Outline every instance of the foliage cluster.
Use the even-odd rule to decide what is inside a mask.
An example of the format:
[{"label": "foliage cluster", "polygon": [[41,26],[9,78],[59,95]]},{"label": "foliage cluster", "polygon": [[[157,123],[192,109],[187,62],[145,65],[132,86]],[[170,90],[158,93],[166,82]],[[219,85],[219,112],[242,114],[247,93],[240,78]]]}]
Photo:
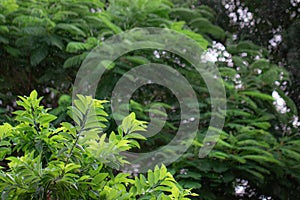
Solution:
[{"label": "foliage cluster", "polygon": [[[29,0],[5,0],[0,2],[0,34],[1,80],[1,98],[4,105],[8,105],[17,94],[23,94],[35,89],[48,96],[44,100],[36,98],[35,92],[29,97],[18,102],[25,110],[15,112],[17,122],[1,125],[1,159],[7,159],[11,162],[2,170],[1,187],[5,196],[13,199],[16,191],[26,197],[44,198],[48,195],[61,198],[76,198],[76,196],[63,197],[61,191],[67,187],[71,194],[84,196],[88,198],[98,198],[104,196],[109,199],[118,197],[126,199],[135,198],[147,199],[160,194],[162,198],[176,198],[180,195],[187,195],[188,191],[181,188],[192,188],[201,195],[196,199],[238,199],[234,190],[241,180],[249,181],[249,191],[243,198],[257,198],[261,195],[269,195],[277,199],[299,199],[300,179],[300,144],[299,133],[292,123],[293,117],[298,114],[296,104],[281,90],[285,82],[290,82],[288,72],[270,61],[268,51],[250,41],[232,40],[232,35],[216,25],[216,12],[206,6],[202,5],[192,8],[166,0],[111,0],[107,3],[95,0],[43,0],[38,2]],[[136,27],[166,27],[184,34],[193,39],[208,52],[217,51],[218,57],[215,63],[220,71],[227,94],[227,110],[224,130],[217,130],[222,134],[213,151],[206,158],[200,159],[198,153],[212,117],[210,96],[204,81],[190,63],[174,54],[154,49],[128,53],[117,60],[102,78],[97,91],[97,98],[110,100],[110,94],[115,84],[124,73],[139,65],[154,62],[171,66],[180,72],[190,83],[197,95],[201,116],[197,136],[189,150],[177,161],[168,167],[174,177],[162,166],[149,172],[147,179],[142,175],[132,179],[129,174],[117,173],[109,168],[126,163],[118,153],[131,149],[138,152],[142,151],[146,152],[168,143],[174,136],[180,124],[180,109],[177,101],[168,89],[155,85],[140,88],[132,97],[130,106],[135,115],[129,115],[128,121],[138,125],[138,130],[142,131],[145,126],[135,119],[149,121],[149,111],[155,103],[166,108],[167,121],[163,129],[155,136],[137,143],[135,139],[142,139],[142,136],[131,133],[123,133],[127,126],[116,127],[108,110],[108,117],[103,110],[102,102],[86,97],[79,96],[71,110],[76,115],[71,115],[75,124],[68,123],[66,112],[71,97],[65,95],[61,96],[59,106],[50,113],[38,103],[42,103],[48,107],[56,107],[56,99],[49,98],[48,92],[58,96],[63,93],[69,94],[77,69],[91,49],[102,44],[105,38]],[[283,113],[275,107],[272,94],[275,90],[286,102],[287,112]],[[100,109],[90,114],[86,112],[93,105]],[[105,124],[108,128],[109,135],[102,134]],[[94,121],[97,117],[102,124],[95,126]],[[162,176],[172,183],[164,185]],[[85,124],[85,120],[90,117],[93,123]],[[164,115],[158,109],[155,113]],[[171,151],[162,156],[170,156]],[[14,158],[8,155],[20,156]],[[173,179],[177,179],[180,186]]]},{"label": "foliage cluster", "polygon": [[13,126],[7,123],[0,126],[1,150],[1,156],[0,187],[2,199],[129,199],[188,199],[187,195],[196,195],[182,188],[163,164],[161,167],[156,166],[153,171],[149,169],[146,177],[142,174],[134,177],[130,174],[114,170],[127,162],[119,153],[139,146],[137,139],[146,139],[138,133],[145,130],[145,122],[136,120],[134,112],[124,119],[122,125],[117,129],[117,133],[112,132],[108,137],[104,132],[107,114],[103,109],[103,101],[97,100],[79,95],[73,106],[68,110],[75,123],[62,122],[60,127],[54,128],[50,123],[57,117],[48,113],[47,109],[40,105],[41,98],[37,98],[37,92],[33,91],[28,98],[19,96],[21,100],[16,103],[24,109],[15,112],[17,124]]}]

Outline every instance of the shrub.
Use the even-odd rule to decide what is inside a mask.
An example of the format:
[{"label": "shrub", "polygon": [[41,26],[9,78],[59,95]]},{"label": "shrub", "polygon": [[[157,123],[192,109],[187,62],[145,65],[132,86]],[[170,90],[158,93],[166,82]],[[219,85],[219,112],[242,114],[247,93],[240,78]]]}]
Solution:
[{"label": "shrub", "polygon": [[154,170],[149,170],[146,176],[142,174],[135,176],[116,169],[128,162],[119,154],[134,147],[139,147],[138,139],[146,139],[138,132],[145,131],[146,126],[144,122],[136,120],[134,112],[124,119],[122,125],[118,127],[117,132],[112,132],[108,135],[104,132],[107,115],[103,108],[104,101],[93,99],[88,96],[80,96],[74,101],[74,105],[69,108],[69,114],[74,123],[63,122],[56,128],[51,124],[57,117],[48,113],[49,110],[40,105],[41,98],[37,98],[37,92],[33,91],[29,97],[21,97],[17,104],[25,109],[14,112],[16,123],[15,127],[7,123],[0,126],[1,163],[0,180],[0,188],[2,199],[189,199],[187,195],[197,195],[181,187],[167,170],[165,166],[156,166]]}]

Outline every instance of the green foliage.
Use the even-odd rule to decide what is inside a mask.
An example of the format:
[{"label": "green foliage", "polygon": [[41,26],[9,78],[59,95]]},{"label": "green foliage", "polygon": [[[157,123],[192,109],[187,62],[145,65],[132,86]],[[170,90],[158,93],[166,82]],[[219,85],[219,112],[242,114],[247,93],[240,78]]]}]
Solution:
[{"label": "green foliage", "polygon": [[[297,115],[297,106],[281,88],[286,84],[291,83],[288,72],[281,67],[274,65],[267,50],[248,40],[231,40],[231,35],[215,24],[221,14],[203,5],[192,8],[179,1],[159,0],[112,0],[108,1],[90,0],[45,0],[41,1],[21,0],[1,0],[0,5],[0,62],[1,74],[0,80],[1,116],[0,136],[0,152],[1,165],[0,190],[4,199],[143,199],[185,199],[189,191],[181,188],[192,188],[201,195],[195,199],[238,199],[233,190],[239,179],[247,180],[256,193],[257,198],[261,194],[270,195],[277,199],[299,199],[300,169],[299,130],[292,125],[293,117]],[[140,88],[134,93],[130,102],[131,114],[125,117],[115,116],[123,120],[121,126],[117,127],[113,121],[111,113],[105,112],[106,102],[79,95],[71,107],[71,87],[79,66],[93,48],[102,44],[108,37],[137,27],[165,27],[184,34],[197,42],[201,48],[211,50],[218,41],[224,46],[222,54],[229,53],[224,62],[220,57],[216,63],[224,82],[227,98],[227,112],[224,127],[220,139],[208,157],[199,160],[198,154],[212,116],[210,95],[205,83],[193,66],[185,60],[172,53],[154,49],[141,50],[124,55],[111,64],[101,79],[96,95],[100,99],[108,99],[115,84],[127,71],[141,64],[156,63],[172,66],[187,79],[197,95],[201,115],[197,136],[189,150],[176,162],[168,166],[174,177],[162,166],[149,171],[147,175],[134,176],[113,169],[119,169],[128,162],[119,154],[125,151],[145,152],[150,151],[171,141],[179,127],[181,118],[179,104],[172,92],[157,85],[151,85]],[[160,133],[146,140],[140,133],[145,130],[146,121],[150,121],[149,113],[168,118]],[[272,95],[275,90],[285,101],[289,111],[283,114],[276,109]],[[44,99],[38,98],[35,91],[28,97],[23,97],[12,107],[16,94],[26,94],[34,89],[38,90],[40,94],[46,94]],[[16,110],[18,105],[24,109],[13,112],[16,116],[14,121],[7,110]],[[163,156],[172,156],[177,147],[171,147]],[[155,105],[163,107],[167,113],[161,112]],[[159,59],[152,54],[155,50],[159,55]],[[50,111],[43,106],[56,108]]]},{"label": "green foliage", "polygon": [[[80,1],[76,0],[72,1],[67,0],[59,1],[52,0],[48,1],[33,2],[28,0],[18,0],[14,1],[0,1],[0,9],[2,14],[0,18],[0,42],[3,43],[0,48],[0,58],[6,62],[1,62],[1,68],[4,74],[1,77],[1,93],[4,104],[8,104],[8,101],[12,101],[17,94],[24,94],[29,92],[34,89],[38,89],[46,93],[44,89],[55,91],[60,91],[60,93],[68,93],[71,82],[77,72],[70,70],[64,70],[64,68],[73,67],[78,67],[87,54],[84,53],[80,56],[73,54],[88,50],[98,45],[102,34],[101,30],[106,26],[99,17],[100,12],[91,12],[92,9],[104,9],[104,5],[101,1],[91,0]],[[47,101],[53,104],[56,99],[47,98]],[[11,97],[5,94],[10,91],[14,92]],[[13,79],[14,76],[23,77],[20,79]],[[74,55],[75,58],[71,59]]]},{"label": "green foliage", "polygon": [[118,129],[118,135],[113,132],[108,137],[104,131],[107,115],[102,104],[106,102],[79,95],[73,106],[69,108],[70,115],[75,123],[62,122],[58,128],[54,128],[51,124],[57,117],[48,113],[47,109],[40,105],[41,98],[37,98],[37,91],[32,91],[29,97],[18,97],[22,99],[16,103],[24,109],[15,111],[17,126],[12,126],[7,123],[0,126],[1,163],[0,178],[0,191],[3,199],[121,199],[160,199],[164,200],[173,199],[190,199],[186,196],[197,195],[182,188],[176,181],[164,165],[160,167],[156,166],[153,171],[149,170],[147,176],[142,175],[134,177],[130,174],[115,170],[109,166],[118,167],[128,162],[119,154],[134,147],[139,147],[137,139],[146,139],[138,133],[146,130],[145,122],[137,121],[133,113],[126,117]]},{"label": "green foliage", "polygon": [[[226,50],[232,54],[233,66],[229,67],[227,62],[216,62],[221,67],[220,72],[225,81],[227,97],[227,102],[226,121],[223,130],[219,130],[221,134],[220,138],[216,145],[207,158],[199,159],[197,158],[199,150],[203,145],[203,139],[206,131],[205,128],[200,129],[197,139],[193,143],[193,147],[179,160],[172,165],[171,169],[176,171],[175,177],[183,186],[195,188],[201,195],[201,199],[219,199],[221,195],[223,199],[230,199],[237,198],[234,193],[234,185],[238,185],[237,180],[242,179],[249,181],[250,187],[253,187],[255,191],[254,195],[258,198],[261,194],[273,196],[280,199],[294,198],[298,198],[297,192],[291,192],[291,186],[295,191],[299,191],[299,173],[293,170],[300,167],[298,166],[300,153],[298,147],[289,143],[299,143],[299,137],[296,132],[280,127],[280,123],[293,128],[291,124],[288,125],[288,119],[292,119],[297,113],[295,106],[275,84],[275,81],[283,82],[289,80],[287,72],[275,65],[270,64],[266,58],[267,56],[262,49],[252,43],[245,42],[234,45],[230,45]],[[287,106],[292,109],[283,115],[273,105],[274,99],[271,94],[275,90],[280,90],[280,96],[286,100]],[[206,127],[206,121],[212,117],[210,111],[202,111],[203,113],[200,127]],[[255,58],[258,54],[262,58],[258,60]],[[239,56],[239,54],[247,52],[245,56]],[[280,188],[280,193],[276,190],[273,187]],[[258,74],[258,69],[262,70]],[[205,102],[203,99],[199,102]]]}]

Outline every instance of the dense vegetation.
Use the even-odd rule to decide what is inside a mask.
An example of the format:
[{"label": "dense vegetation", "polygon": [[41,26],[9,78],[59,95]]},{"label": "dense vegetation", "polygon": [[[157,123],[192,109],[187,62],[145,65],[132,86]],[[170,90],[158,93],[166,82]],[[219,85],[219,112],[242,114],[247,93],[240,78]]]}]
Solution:
[{"label": "dense vegetation", "polygon": [[[129,115],[115,133],[111,132],[108,139],[105,134],[100,135],[104,130],[107,115],[102,106],[105,101],[94,100],[90,97],[79,96],[74,102],[74,106],[70,108],[70,115],[75,122],[75,126],[67,122],[61,123],[61,127],[51,129],[50,124],[56,117],[50,114],[39,104],[42,98],[37,98],[37,92],[33,91],[28,98],[19,97],[23,100],[16,103],[25,109],[15,112],[18,124],[13,127],[6,123],[1,128],[1,158],[16,151],[20,157],[6,157],[9,162],[7,166],[8,172],[1,172],[0,176],[1,182],[2,199],[109,199],[188,199],[184,196],[195,194],[181,188],[164,166],[156,167],[153,171],[149,170],[146,179],[143,175],[133,178],[127,173],[116,174],[109,166],[126,164],[120,155],[121,151],[126,151],[135,146],[140,147],[134,139],[146,139],[135,132],[146,130],[143,122],[136,120],[134,114]],[[75,112],[79,115],[71,115]],[[16,144],[11,147],[11,143]]]},{"label": "dense vegetation", "polygon": [[175,0],[181,3],[186,3],[190,6],[194,5],[195,6],[203,4],[210,6],[215,10],[219,11],[216,16],[216,23],[226,30],[234,34],[238,40],[250,40],[256,44],[262,46],[267,47],[271,54],[270,59],[286,69],[290,72],[292,81],[288,87],[283,87],[283,90],[293,99],[299,110],[300,110],[300,96],[299,87],[300,83],[299,78],[300,72],[299,68],[300,60],[299,54],[300,44],[299,37],[297,37],[300,33],[299,22],[300,18],[299,11],[300,2],[297,0],[292,0],[288,1],[284,0],[266,0],[262,1],[258,0],[222,0],[224,1],[216,0],[185,1]]},{"label": "dense vegetation", "polygon": [[[166,0],[112,0],[108,1],[90,0],[1,0],[0,5],[0,78],[1,120],[0,133],[1,163],[0,188],[2,199],[186,199],[244,199],[257,199],[270,196],[275,199],[299,199],[300,185],[300,141],[298,127],[294,122],[298,112],[297,106],[284,90],[287,84],[292,84],[289,72],[275,63],[267,48],[260,46],[250,37],[233,38],[234,28],[224,32],[216,18],[217,12],[206,6]],[[111,36],[128,31],[137,27],[157,27],[171,29],[195,40],[208,53],[203,55],[218,54],[214,63],[218,68],[226,91],[227,105],[225,124],[223,130],[214,130],[221,134],[218,142],[208,156],[199,159],[199,150],[204,144],[203,139],[209,127],[210,120],[214,117],[211,111],[212,102],[205,82],[194,67],[186,60],[171,52],[155,49],[147,49],[130,52],[114,61],[107,70],[97,87],[96,98],[105,100],[97,100],[87,96],[79,96],[71,100],[72,87],[78,70],[82,62],[93,48],[101,46]],[[121,152],[127,151],[140,152],[149,152],[169,143],[177,132],[181,123],[179,102],[168,88],[153,84],[141,87],[131,97],[130,106],[132,114],[123,117],[123,123],[119,127],[114,121],[109,104],[114,86],[125,73],[140,64],[159,63],[173,67],[185,77],[195,92],[199,103],[200,119],[199,128],[190,148],[177,161],[166,167],[161,165],[149,170],[146,174],[127,173],[119,167],[127,163]],[[146,130],[145,121],[149,121],[151,111],[167,119],[163,129],[153,137],[145,138],[142,133]],[[276,104],[273,93],[277,93],[285,101],[285,106],[280,108]],[[176,146],[160,156],[170,157],[175,152]],[[165,113],[154,109],[153,104],[164,107]],[[242,194],[235,191],[239,187],[246,189]],[[36,91],[44,97],[38,99]],[[21,100],[16,101],[19,94]]]}]

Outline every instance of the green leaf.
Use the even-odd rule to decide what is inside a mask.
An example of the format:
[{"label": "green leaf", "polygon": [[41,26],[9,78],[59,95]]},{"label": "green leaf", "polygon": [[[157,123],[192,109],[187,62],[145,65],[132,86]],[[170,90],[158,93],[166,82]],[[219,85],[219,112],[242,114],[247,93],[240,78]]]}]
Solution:
[{"label": "green leaf", "polygon": [[197,42],[202,49],[207,49],[208,45],[208,41],[205,39],[204,39],[202,35],[189,30],[179,30],[181,31],[176,31],[182,33],[189,37]]},{"label": "green leaf", "polygon": [[155,181],[155,177],[153,171],[149,170],[148,171],[147,175],[149,183],[151,186],[155,184],[156,182]]},{"label": "green leaf", "polygon": [[[136,133],[131,133],[126,135],[125,134],[124,139],[135,139],[146,140],[146,138],[140,134]],[[145,129],[140,129],[143,130]]]},{"label": "green leaf", "polygon": [[47,115],[43,115],[37,120],[42,124],[48,124],[53,121],[57,118],[56,116],[49,114],[45,114]]},{"label": "green leaf", "polygon": [[85,32],[76,26],[72,24],[62,23],[60,23],[56,25],[55,29],[62,30],[68,32],[72,34],[81,36],[86,37],[86,36]]},{"label": "green leaf", "polygon": [[258,155],[246,155],[242,156],[242,158],[255,161],[261,163],[265,163],[267,162],[279,164],[281,163],[277,160],[271,157],[269,157]]},{"label": "green leaf", "polygon": [[124,58],[130,61],[139,65],[147,64],[151,62],[146,58],[141,56],[127,56]]},{"label": "green leaf", "polygon": [[104,181],[105,178],[108,177],[109,174],[107,173],[100,173],[98,174],[93,178],[92,183],[96,185],[100,184],[103,180]]},{"label": "green leaf", "polygon": [[140,194],[141,192],[142,186],[140,181],[136,176],[135,179],[135,186],[137,190],[137,194]]},{"label": "green leaf", "polygon": [[88,48],[88,47],[85,43],[77,42],[69,42],[66,48],[66,52],[72,53],[76,53],[80,51],[87,50]]},{"label": "green leaf", "polygon": [[241,91],[240,94],[242,94],[257,98],[258,98],[263,100],[274,101],[274,98],[270,95],[263,93],[259,91]]},{"label": "green leaf", "polygon": [[271,124],[268,122],[255,122],[250,124],[252,125],[262,129],[267,130],[271,127]]},{"label": "green leaf", "polygon": [[71,57],[66,60],[63,65],[64,68],[77,67],[79,67],[85,58],[86,58],[88,54],[89,53],[86,52],[82,53],[82,54]]},{"label": "green leaf", "polygon": [[[33,90],[30,94],[30,96],[29,96],[31,100],[36,100],[38,95],[38,94],[36,90]],[[24,102],[24,99],[23,100]]]},{"label": "green leaf", "polygon": [[122,29],[110,21],[107,17],[103,15],[99,15],[98,17],[102,20],[102,22],[116,34],[121,33],[122,31]]},{"label": "green leaf", "polygon": [[224,39],[225,37],[225,33],[223,29],[217,26],[212,24],[208,19],[201,17],[194,19],[190,22],[190,26],[196,29],[195,31],[197,32],[209,34],[213,36],[214,38],[219,39]]},{"label": "green leaf", "polygon": [[295,160],[300,161],[300,153],[295,151],[291,149],[283,148],[281,148],[281,152],[288,157]]}]

